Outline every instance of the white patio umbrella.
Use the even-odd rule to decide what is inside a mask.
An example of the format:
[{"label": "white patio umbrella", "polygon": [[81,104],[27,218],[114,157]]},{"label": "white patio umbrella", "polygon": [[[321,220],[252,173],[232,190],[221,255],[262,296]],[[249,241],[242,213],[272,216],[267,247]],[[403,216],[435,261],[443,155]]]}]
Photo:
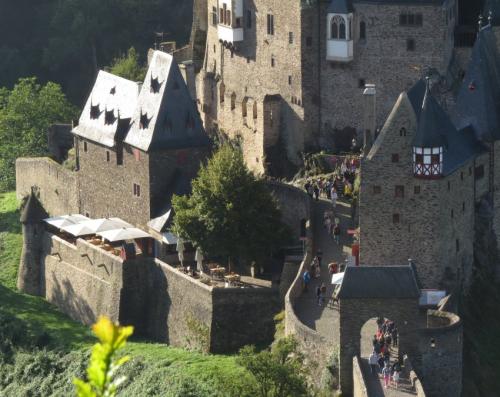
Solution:
[{"label": "white patio umbrella", "polygon": [[344,276],[345,273],[343,272],[339,273],[336,273],[332,275],[332,279],[331,284],[337,285],[342,284],[342,283]]},{"label": "white patio umbrella", "polygon": [[177,253],[178,251],[178,256],[181,263],[183,266],[184,254],[184,249],[185,251],[184,243],[182,239],[183,238],[178,238],[176,248]]},{"label": "white patio umbrella", "polygon": [[74,225],[71,225],[61,228],[66,232],[76,237],[94,234],[105,231],[110,230],[122,228],[132,228],[132,225],[124,221],[119,218],[103,218],[99,219],[93,219],[82,222]]},{"label": "white patio umbrella", "polygon": [[62,216],[47,218],[43,221],[52,226],[60,229],[61,228],[71,225],[76,224],[83,221],[89,220],[89,218],[83,215],[77,214],[74,214],[70,215],[62,215]]},{"label": "white patio umbrella", "polygon": [[203,273],[203,268],[202,264],[204,259],[204,256],[200,248],[198,246],[196,252],[195,256],[195,260],[197,263],[197,270],[201,273]]},{"label": "white patio umbrella", "polygon": [[143,238],[148,238],[152,236],[138,228],[122,228],[118,229],[114,229],[96,233],[104,239],[110,242],[114,242],[121,241],[138,239]]}]

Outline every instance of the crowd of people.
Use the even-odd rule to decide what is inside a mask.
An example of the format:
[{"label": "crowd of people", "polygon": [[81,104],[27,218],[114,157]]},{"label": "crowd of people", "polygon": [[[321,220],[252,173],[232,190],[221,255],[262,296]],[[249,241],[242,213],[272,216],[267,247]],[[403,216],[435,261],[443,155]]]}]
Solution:
[{"label": "crowd of people", "polygon": [[391,380],[396,389],[398,388],[399,384],[401,369],[401,365],[398,358],[391,365],[391,349],[398,347],[398,331],[394,322],[389,320],[385,320],[379,317],[377,320],[378,329],[372,340],[373,350],[369,358],[371,373],[376,376],[382,375],[385,389],[391,385]]}]

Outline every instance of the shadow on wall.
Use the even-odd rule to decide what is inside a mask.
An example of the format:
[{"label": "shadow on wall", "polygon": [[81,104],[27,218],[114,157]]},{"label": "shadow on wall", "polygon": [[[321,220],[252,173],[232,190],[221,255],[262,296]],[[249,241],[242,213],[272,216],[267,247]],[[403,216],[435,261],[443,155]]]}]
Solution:
[{"label": "shadow on wall", "polygon": [[86,301],[77,295],[72,285],[68,280],[64,280],[61,285],[53,273],[52,278],[52,288],[50,294],[46,299],[55,304],[64,312],[74,319],[88,325],[95,323],[97,319],[95,314],[91,307],[87,303]]}]

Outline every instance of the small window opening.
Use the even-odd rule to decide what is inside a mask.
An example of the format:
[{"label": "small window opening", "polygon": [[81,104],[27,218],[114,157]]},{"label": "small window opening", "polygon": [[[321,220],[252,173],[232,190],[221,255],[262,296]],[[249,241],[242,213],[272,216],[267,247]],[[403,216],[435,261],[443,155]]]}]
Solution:
[{"label": "small window opening", "polygon": [[399,162],[399,154],[392,154],[391,159],[393,163],[395,163]]},{"label": "small window opening", "polygon": [[113,108],[112,110],[105,110],[105,125],[111,125],[115,123],[116,119]]},{"label": "small window opening", "polygon": [[101,113],[99,105],[100,104],[94,105],[91,104],[90,111],[90,118],[96,120],[94,119],[98,119]]},{"label": "small window opening", "polygon": [[148,119],[147,114],[148,113],[144,113],[143,115],[142,110],[140,116],[140,121],[139,125],[140,129],[147,129],[151,120],[151,118]]},{"label": "small window opening", "polygon": [[393,214],[393,223],[396,224],[400,222],[400,215],[398,214]]},{"label": "small window opening", "polygon": [[85,142],[84,140],[83,145],[84,152],[87,152],[88,151],[87,142]]},{"label": "small window opening", "polygon": [[160,83],[158,77],[152,78],[154,77],[151,77],[150,90],[150,92],[155,93],[159,93],[161,86],[164,83]]},{"label": "small window opening", "polygon": [[116,93],[116,86],[115,86],[111,88],[110,93],[111,95],[115,95]]}]

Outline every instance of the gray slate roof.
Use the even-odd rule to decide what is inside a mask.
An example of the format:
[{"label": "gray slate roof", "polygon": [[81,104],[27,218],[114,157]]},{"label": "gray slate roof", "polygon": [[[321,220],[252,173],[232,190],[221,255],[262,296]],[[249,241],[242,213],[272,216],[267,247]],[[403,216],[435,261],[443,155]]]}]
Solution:
[{"label": "gray slate roof", "polygon": [[468,161],[487,150],[485,147],[477,138],[472,127],[468,125],[457,130],[449,117],[435,98],[430,91],[427,91],[426,84],[423,80],[419,80],[407,93],[416,115],[418,121],[417,132],[413,144],[419,147],[435,147],[444,146],[443,161],[443,175],[449,175]]},{"label": "gray slate roof", "polygon": [[152,57],[148,71],[138,99],[137,104],[131,123],[130,129],[125,139],[125,143],[147,152],[206,145],[210,142],[204,130],[196,107],[178,67],[172,56],[156,50]]},{"label": "gray slate roof", "polygon": [[350,0],[331,0],[330,4],[327,10],[328,13],[343,14],[353,13],[353,8],[352,1]]},{"label": "gray slate roof", "polygon": [[500,139],[500,57],[497,47],[496,38],[490,26],[484,28],[479,32],[478,37],[472,51],[472,56],[468,66],[466,74],[458,95],[454,115],[455,124],[460,128],[464,128],[471,124],[477,136],[481,141],[490,142]]},{"label": "gray slate roof", "polygon": [[418,299],[420,296],[420,291],[417,284],[413,270],[410,266],[361,266],[353,267],[349,266],[346,270],[343,281],[341,285],[338,297],[341,299],[388,298],[411,298]]},{"label": "gray slate roof", "polygon": [[134,112],[139,92],[139,84],[114,75],[104,71],[100,71],[79,120],[79,125],[72,130],[74,134],[81,137],[103,145],[109,147],[114,147],[117,134],[124,133],[119,130],[128,127],[128,122],[131,118]]}]

